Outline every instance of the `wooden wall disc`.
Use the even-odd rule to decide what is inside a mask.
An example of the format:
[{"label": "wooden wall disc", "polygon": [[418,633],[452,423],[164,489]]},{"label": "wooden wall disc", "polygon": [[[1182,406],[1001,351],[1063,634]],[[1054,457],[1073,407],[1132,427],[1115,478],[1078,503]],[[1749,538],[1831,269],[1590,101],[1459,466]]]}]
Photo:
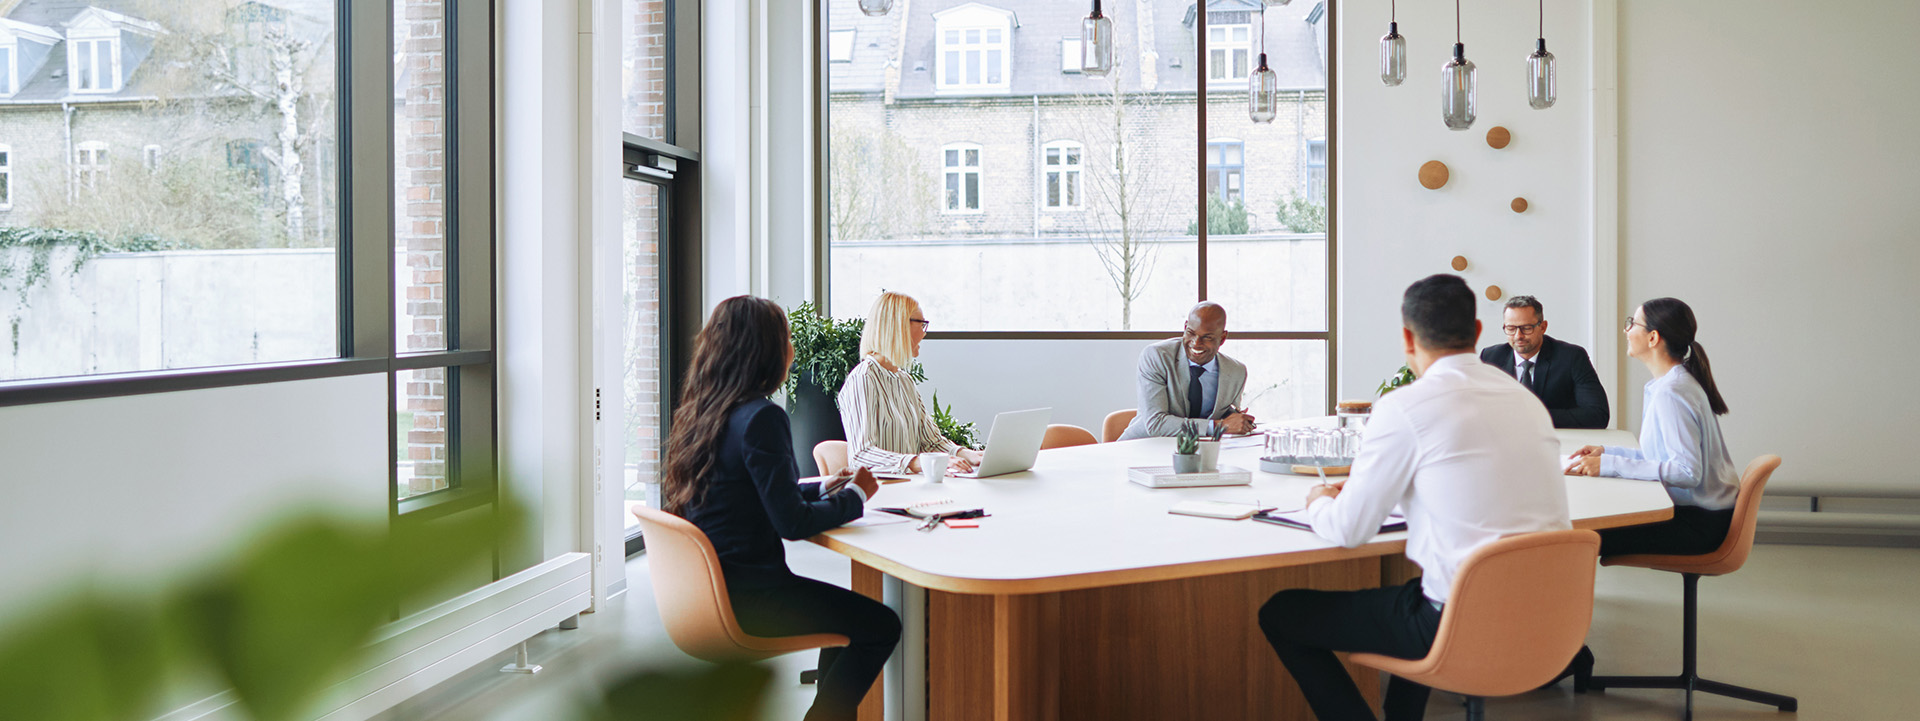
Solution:
[{"label": "wooden wall disc", "polygon": [[1419,181],[1426,189],[1438,189],[1446,185],[1449,179],[1449,169],[1443,162],[1432,160],[1422,165],[1419,171]]},{"label": "wooden wall disc", "polygon": [[1464,271],[1468,264],[1468,260],[1463,256],[1455,256],[1451,262],[1451,267],[1456,271]]},{"label": "wooden wall disc", "polygon": [[1528,209],[1529,205],[1528,201],[1523,197],[1516,197],[1511,201],[1510,206],[1513,212],[1518,213],[1523,213]]},{"label": "wooden wall disc", "polygon": [[1499,286],[1495,285],[1489,285],[1486,289],[1485,293],[1488,300],[1497,301],[1501,299],[1503,294]]},{"label": "wooden wall disc", "polygon": [[1489,130],[1486,136],[1487,142],[1489,146],[1495,149],[1504,149],[1510,142],[1511,138],[1511,134],[1509,130],[1502,126],[1495,126]]}]

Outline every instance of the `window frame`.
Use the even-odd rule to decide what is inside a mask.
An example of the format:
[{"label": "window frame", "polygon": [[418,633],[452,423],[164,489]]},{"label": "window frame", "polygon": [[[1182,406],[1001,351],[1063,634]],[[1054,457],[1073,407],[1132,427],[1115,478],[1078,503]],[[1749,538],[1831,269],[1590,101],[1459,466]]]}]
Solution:
[{"label": "window frame", "polygon": [[0,143],[0,211],[10,211],[13,206],[13,194],[15,186],[13,174],[13,166],[14,152],[10,144]]},{"label": "window frame", "polygon": [[[1215,51],[1220,52],[1225,60],[1225,70],[1219,78],[1213,75],[1214,68],[1210,55],[1205,64],[1208,75],[1207,87],[1210,91],[1216,88],[1225,89],[1236,84],[1244,86],[1252,72],[1254,62],[1255,24],[1250,22],[1217,25],[1209,24],[1205,26],[1205,31],[1209,33],[1218,29],[1226,39]],[[1235,54],[1243,54],[1245,61],[1244,66],[1248,72],[1237,76],[1233,75]],[[1247,39],[1243,42],[1230,40],[1234,31],[1244,29],[1247,33]],[[1216,11],[1208,11],[1207,15],[1222,14]],[[1209,38],[1210,44],[1214,40]]]},{"label": "window frame", "polygon": [[[1062,139],[1048,142],[1042,146],[1039,162],[1041,170],[1041,206],[1045,211],[1054,212],[1080,211],[1085,209],[1085,145],[1076,141]],[[1053,185],[1058,174],[1063,196],[1071,180],[1073,202],[1054,204]],[[1050,154],[1059,151],[1061,162],[1056,165],[1050,162]],[[1076,151],[1075,162],[1066,163],[1068,150]]]},{"label": "window frame", "polygon": [[[0,407],[382,374],[387,378],[388,505],[390,520],[422,521],[491,504],[496,497],[495,242],[494,208],[496,184],[494,83],[498,53],[493,43],[495,22],[493,4],[446,4],[449,54],[471,46],[478,51],[448,66],[448,103],[469,102],[448,124],[449,349],[404,355],[395,348],[393,210],[392,13],[388,5],[376,11],[355,10],[359,3],[337,0],[334,10],[337,96],[333,113],[339,125],[334,159],[342,169],[332,190],[338,196],[337,355],[320,359],[0,381]],[[397,453],[393,378],[401,371],[435,367],[453,369],[448,381],[459,384],[459,399],[449,408],[449,462],[465,485],[400,501],[395,492]]]},{"label": "window frame", "polygon": [[[980,144],[971,142],[954,142],[940,146],[940,158],[941,178],[937,193],[941,199],[941,214],[946,215],[971,215],[984,213],[983,184],[984,149]],[[964,195],[959,198],[958,207],[954,207],[948,194],[949,178],[953,176],[958,176],[958,190],[965,193],[967,176],[972,176],[972,207],[966,207]],[[947,165],[946,159],[949,152],[957,153],[958,165]],[[974,153],[974,163],[970,165],[965,163],[969,151]]]},{"label": "window frame", "polygon": [[0,86],[0,97],[11,97],[18,93],[18,63],[19,57],[18,40],[4,43],[0,43],[0,54],[6,55],[6,73],[0,73],[0,83],[4,83],[4,86]]},{"label": "window frame", "polygon": [[[1332,413],[1339,386],[1337,358],[1341,347],[1335,329],[1339,327],[1339,229],[1337,223],[1337,146],[1332,139],[1339,125],[1338,77],[1339,40],[1337,14],[1329,7],[1323,15],[1325,43],[1323,62],[1326,73],[1325,99],[1327,158],[1327,204],[1329,221],[1326,236],[1326,330],[1316,331],[1234,330],[1234,337],[1246,340],[1317,340],[1326,343],[1326,413]],[[1069,330],[1022,331],[985,330],[977,331],[931,331],[926,337],[937,340],[1163,340],[1181,335],[1179,330],[1097,331]],[[1194,153],[1201,170],[1196,188],[1197,231],[1197,301],[1208,298],[1207,215],[1205,211],[1208,103],[1202,94],[1195,99],[1196,129]],[[829,86],[822,32],[815,32],[813,52],[816,94],[814,137],[816,158],[826,158],[830,143]],[[813,297],[822,299],[822,310],[831,316],[830,259],[824,220],[818,220],[816,227]],[[1208,76],[1207,22],[1208,12],[1195,12],[1195,78]],[[825,219],[830,201],[829,174],[820,170],[815,177],[816,217]],[[812,0],[817,28],[830,28],[826,0]],[[1231,90],[1224,81],[1217,89],[1213,83],[1199,83],[1196,93]],[[1171,67],[1180,67],[1181,56],[1176,54],[1167,59]]]},{"label": "window frame", "polygon": [[[858,40],[857,31],[853,29],[835,30],[829,33],[829,63],[850,63]],[[844,49],[844,53],[839,52]]]},{"label": "window frame", "polygon": [[[1012,36],[1015,26],[1011,12],[975,3],[970,3],[935,14],[935,95],[1007,94],[1010,90],[1012,69]],[[979,49],[979,83],[966,83],[964,74],[968,67],[965,53],[972,49]],[[960,65],[958,82],[948,83],[949,52],[957,53]],[[996,52],[1000,59],[1000,82],[987,81],[991,54]],[[976,43],[966,42],[966,31],[981,32],[981,41]],[[1000,32],[1000,41],[994,42],[985,40],[987,31]],[[949,33],[959,34],[959,42],[948,42]]]},{"label": "window frame", "polygon": [[110,145],[104,141],[90,140],[74,144],[73,173],[74,187],[76,191],[98,192],[99,182],[103,176],[111,174]]},{"label": "window frame", "polygon": [[[1207,138],[1207,161],[1204,176],[1215,179],[1218,188],[1224,201],[1238,200],[1244,203],[1246,195],[1246,158],[1245,142],[1237,138]],[[1225,149],[1230,147],[1238,149],[1239,163],[1229,164],[1224,162]],[[1222,162],[1218,165],[1213,163],[1215,147],[1221,149]],[[1228,181],[1230,177],[1239,179],[1239,188],[1232,188]]]},{"label": "window frame", "polygon": [[[73,37],[67,39],[69,88],[74,94],[106,94],[120,91],[122,87],[119,69],[121,65],[121,40],[117,32],[110,35]],[[82,87],[82,72],[78,71],[83,45],[92,48],[105,46],[105,58],[96,52],[87,52],[89,63],[84,74],[91,83],[91,87]],[[100,80],[104,67],[107,81],[104,87]]]}]

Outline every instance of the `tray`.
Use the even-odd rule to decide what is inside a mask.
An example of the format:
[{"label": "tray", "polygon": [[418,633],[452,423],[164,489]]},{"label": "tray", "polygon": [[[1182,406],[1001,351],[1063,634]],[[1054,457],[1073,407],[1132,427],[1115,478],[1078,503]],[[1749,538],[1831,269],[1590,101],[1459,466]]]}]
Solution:
[{"label": "tray", "polygon": [[1252,473],[1246,469],[1221,464],[1216,472],[1186,473],[1174,473],[1172,466],[1132,467],[1128,469],[1128,479],[1132,482],[1151,488],[1173,488],[1242,485],[1251,485]]},{"label": "tray", "polygon": [[[1276,461],[1264,456],[1260,461],[1260,469],[1265,472],[1319,477],[1320,473],[1318,467],[1311,465],[1300,465]],[[1324,468],[1324,474],[1328,476],[1347,475],[1351,472],[1351,465],[1329,466]]]}]

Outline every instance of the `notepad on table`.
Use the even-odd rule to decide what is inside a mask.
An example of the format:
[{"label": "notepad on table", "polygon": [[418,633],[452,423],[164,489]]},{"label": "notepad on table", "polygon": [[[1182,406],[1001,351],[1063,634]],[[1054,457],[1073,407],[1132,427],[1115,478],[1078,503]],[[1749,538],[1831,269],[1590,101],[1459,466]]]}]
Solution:
[{"label": "notepad on table", "polygon": [[[1296,511],[1284,512],[1263,512],[1252,515],[1255,520],[1298,529],[1311,531],[1312,527],[1305,509]],[[1383,523],[1378,532],[1386,533],[1406,530],[1407,526],[1404,516],[1397,514],[1390,514]]]},{"label": "notepad on table", "polygon": [[959,504],[951,499],[942,498],[914,503],[904,507],[880,507],[873,510],[909,517],[923,519],[936,516],[969,518],[984,514],[980,507]]},{"label": "notepad on table", "polygon": [[1233,520],[1246,519],[1263,510],[1270,510],[1251,504],[1221,501],[1197,500],[1177,503],[1170,507],[1168,512],[1174,514]]}]

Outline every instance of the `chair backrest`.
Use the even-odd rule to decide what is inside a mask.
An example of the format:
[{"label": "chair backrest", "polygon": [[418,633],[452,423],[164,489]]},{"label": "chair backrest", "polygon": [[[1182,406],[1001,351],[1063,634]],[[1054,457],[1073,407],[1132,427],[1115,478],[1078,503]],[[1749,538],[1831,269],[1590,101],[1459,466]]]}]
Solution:
[{"label": "chair backrest", "polygon": [[1738,570],[1750,554],[1756,530],[1758,512],[1765,485],[1782,461],[1778,455],[1762,455],[1749,463],[1742,474],[1730,529],[1721,546],[1713,552],[1692,559],[1687,571],[1704,575],[1722,575]]},{"label": "chair backrest", "polygon": [[690,655],[712,662],[753,656],[742,647],[748,636],[738,627],[716,553],[705,533],[686,520],[665,512],[637,505],[632,511],[639,521],[646,544],[652,584],[664,625],[674,643]]},{"label": "chair backrest", "polygon": [[818,443],[813,449],[812,454],[821,476],[831,476],[837,474],[849,464],[848,453],[848,443],[843,440],[829,440]]},{"label": "chair backrest", "polygon": [[1536,688],[1561,671],[1583,643],[1592,617],[1598,534],[1585,529],[1522,534],[1499,540],[1477,549],[1458,569],[1433,647],[1422,663],[1430,674],[1420,683],[1472,696],[1506,696]]},{"label": "chair backrest", "polygon": [[1056,448],[1093,444],[1098,441],[1089,430],[1071,424],[1050,424],[1046,429],[1041,444],[1041,449]]},{"label": "chair backrest", "polygon": [[1117,441],[1137,415],[1137,409],[1123,409],[1111,413],[1106,416],[1102,425],[1101,443]]}]

